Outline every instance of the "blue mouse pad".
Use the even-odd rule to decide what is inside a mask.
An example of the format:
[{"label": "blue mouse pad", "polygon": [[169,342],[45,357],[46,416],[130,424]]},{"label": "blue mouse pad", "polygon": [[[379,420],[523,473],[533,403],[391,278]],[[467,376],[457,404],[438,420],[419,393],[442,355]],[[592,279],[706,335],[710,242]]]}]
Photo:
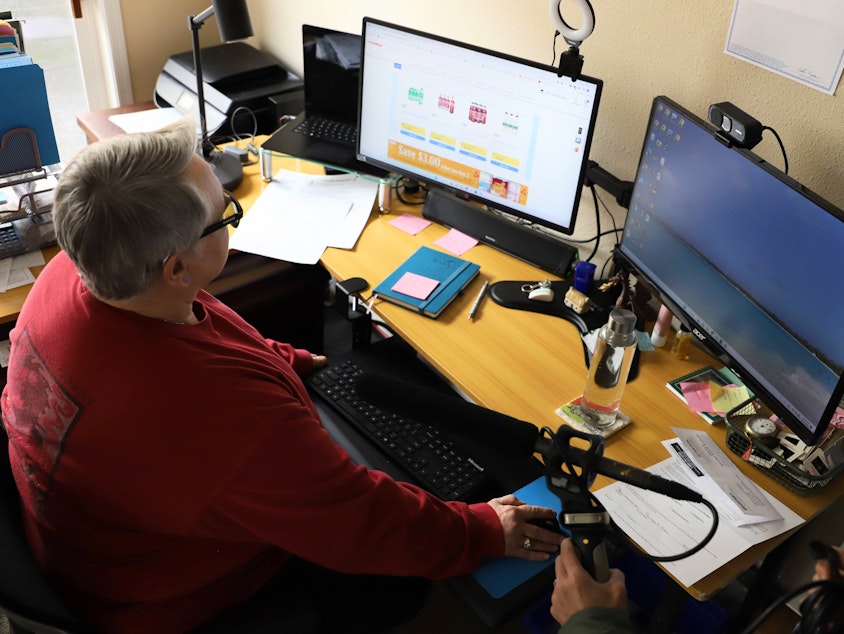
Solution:
[{"label": "blue mouse pad", "polygon": [[[502,597],[548,567],[553,565],[556,558],[552,556],[549,560],[542,562],[533,562],[514,557],[489,560],[484,563],[471,574],[491,597],[498,599]],[[543,476],[515,492],[516,497],[529,504],[548,507],[559,513],[560,509],[560,500],[547,489],[546,482]]]}]

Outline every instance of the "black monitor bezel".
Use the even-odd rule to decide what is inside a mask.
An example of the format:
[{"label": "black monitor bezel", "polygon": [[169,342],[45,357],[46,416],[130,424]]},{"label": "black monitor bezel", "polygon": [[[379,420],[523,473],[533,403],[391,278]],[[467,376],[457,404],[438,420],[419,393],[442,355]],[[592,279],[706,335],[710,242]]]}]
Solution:
[{"label": "black monitor bezel", "polygon": [[[649,278],[647,273],[625,254],[626,244],[624,235],[613,257],[617,265],[635,276],[637,281],[671,310],[681,323],[689,329],[710,354],[736,373],[765,405],[784,422],[786,426],[806,444],[814,445],[823,437],[844,394],[844,376],[839,376],[838,384],[834,389],[814,432],[795,419],[785,407],[739,363],[715,341],[699,328],[693,319],[674,301],[670,295]],[[748,149],[736,147],[713,126],[689,110],[666,96],[657,96],[653,100],[639,158],[639,167],[645,159],[651,122],[656,115],[657,104],[661,101],[712,135],[730,150],[738,153],[755,166],[771,175],[833,216],[844,222],[844,212],[840,209],[804,186]],[[637,183],[639,174],[637,168]]]},{"label": "black monitor bezel", "polygon": [[575,190],[570,219],[567,227],[532,215],[522,210],[508,206],[504,200],[492,197],[487,198],[452,187],[439,181],[429,183],[427,175],[415,171],[404,164],[386,162],[376,158],[367,156],[361,152],[360,144],[363,113],[363,79],[366,73],[365,54],[367,23],[375,24],[462,48],[551,73],[560,76],[555,67],[434,34],[367,16],[363,18],[361,45],[362,46],[358,106],[358,137],[356,151],[358,161],[419,181],[446,191],[466,200],[472,200],[490,208],[565,235],[570,235],[574,233],[589,161],[591,147],[594,136],[603,88],[603,81],[587,75],[579,75],[578,79],[593,84],[595,88],[594,103],[587,137],[583,148],[577,186]]}]

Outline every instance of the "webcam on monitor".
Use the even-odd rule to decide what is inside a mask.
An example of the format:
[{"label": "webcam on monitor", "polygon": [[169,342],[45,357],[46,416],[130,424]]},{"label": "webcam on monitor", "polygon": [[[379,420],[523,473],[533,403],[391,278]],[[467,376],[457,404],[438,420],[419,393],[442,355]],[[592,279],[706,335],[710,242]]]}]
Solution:
[{"label": "webcam on monitor", "polygon": [[721,102],[710,106],[708,113],[709,121],[718,127],[721,134],[727,137],[732,144],[741,148],[751,149],[762,140],[763,127],[760,122],[729,102]]}]

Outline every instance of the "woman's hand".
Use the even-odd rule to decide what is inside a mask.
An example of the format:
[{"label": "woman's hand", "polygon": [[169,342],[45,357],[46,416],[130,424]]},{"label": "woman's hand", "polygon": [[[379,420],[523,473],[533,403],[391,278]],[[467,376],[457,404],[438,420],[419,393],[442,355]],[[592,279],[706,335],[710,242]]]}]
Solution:
[{"label": "woman's hand", "polygon": [[505,556],[513,556],[532,561],[543,561],[548,560],[550,556],[558,551],[562,536],[557,533],[529,523],[529,520],[555,519],[556,515],[555,511],[551,509],[527,504],[519,500],[513,495],[509,495],[487,502],[497,513],[503,529],[505,542]]}]

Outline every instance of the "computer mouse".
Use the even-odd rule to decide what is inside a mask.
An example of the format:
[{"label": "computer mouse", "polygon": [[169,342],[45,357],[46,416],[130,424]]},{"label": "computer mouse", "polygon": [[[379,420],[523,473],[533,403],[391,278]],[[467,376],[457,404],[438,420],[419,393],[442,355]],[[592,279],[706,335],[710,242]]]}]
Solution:
[{"label": "computer mouse", "polygon": [[532,300],[540,301],[544,302],[548,302],[552,301],[554,297],[554,293],[553,289],[546,287],[540,287],[533,290],[528,294],[528,298]]}]

